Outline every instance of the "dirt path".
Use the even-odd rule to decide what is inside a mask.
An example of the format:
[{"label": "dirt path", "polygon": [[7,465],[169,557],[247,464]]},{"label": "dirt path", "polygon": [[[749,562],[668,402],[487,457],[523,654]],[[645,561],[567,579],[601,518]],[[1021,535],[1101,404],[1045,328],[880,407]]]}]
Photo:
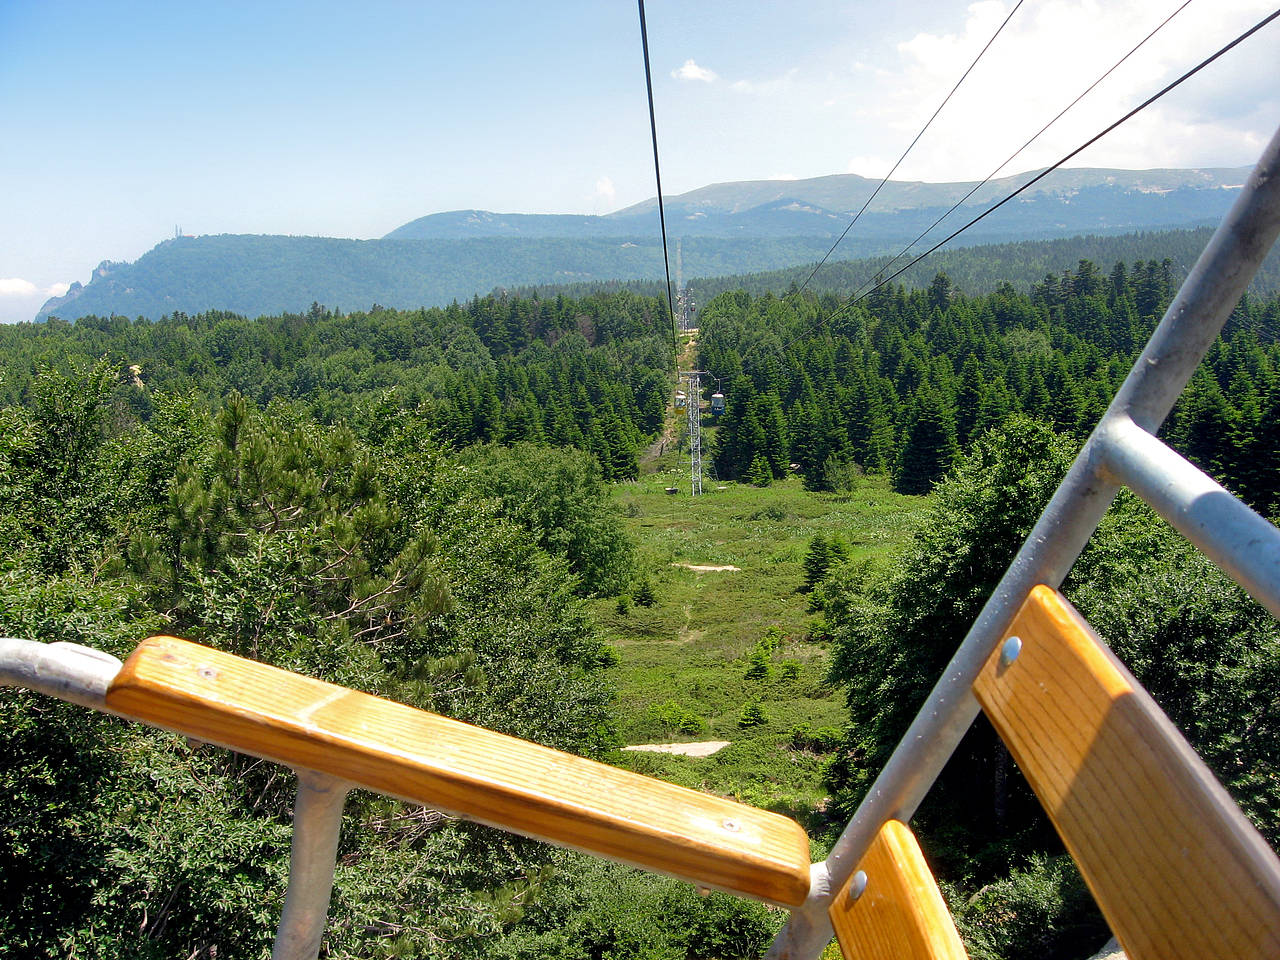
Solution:
[{"label": "dirt path", "polygon": [[[657,461],[667,450],[672,449],[679,443],[685,413],[676,409],[673,396],[667,407],[663,428],[659,437],[640,454],[639,463],[642,470]],[[688,340],[683,341],[678,358],[679,369],[692,369],[696,358],[696,329]]]},{"label": "dirt path", "polygon": [[673,561],[671,565],[688,569],[695,572],[741,572],[741,568],[733,565],[721,565],[695,564],[687,562],[677,561]]},{"label": "dirt path", "polygon": [[696,757],[707,757],[730,745],[730,741],[705,741],[699,742],[664,744],[647,744],[628,746],[621,748],[625,751],[654,752]]}]

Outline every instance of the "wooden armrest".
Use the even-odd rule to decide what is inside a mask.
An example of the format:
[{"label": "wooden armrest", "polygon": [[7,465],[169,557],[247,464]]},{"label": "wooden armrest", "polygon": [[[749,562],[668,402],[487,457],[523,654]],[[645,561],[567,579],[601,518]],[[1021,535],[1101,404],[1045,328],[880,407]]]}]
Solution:
[{"label": "wooden armrest", "polygon": [[803,828],[787,818],[252,661],[172,637],[152,637],[138,646],[108,689],[105,706],[113,712],[283,764],[324,772],[376,791],[529,836],[675,876],[698,884],[786,906],[802,904],[809,889],[809,848]]},{"label": "wooden armrest", "polygon": [[904,823],[891,819],[884,824],[849,880],[834,898],[828,910],[843,956],[849,960],[966,960],[966,954],[952,918],[914,836]]},{"label": "wooden armrest", "polygon": [[1134,960],[1221,958],[1280,958],[1280,863],[1185,740],[1141,686],[1098,640],[1086,621],[1055,591],[1040,585],[1030,593],[1009,630],[1022,644],[1015,659],[995,651],[974,685],[974,693],[1047,810],[1127,955]]}]

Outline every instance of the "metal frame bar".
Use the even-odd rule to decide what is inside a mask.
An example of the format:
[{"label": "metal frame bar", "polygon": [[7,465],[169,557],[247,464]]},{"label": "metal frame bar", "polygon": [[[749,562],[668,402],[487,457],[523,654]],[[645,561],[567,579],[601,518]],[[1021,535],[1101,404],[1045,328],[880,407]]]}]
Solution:
[{"label": "metal frame bar", "polygon": [[18,638],[0,638],[0,687],[12,686],[25,688],[100,711],[105,711],[105,693],[122,666],[121,661],[107,653],[69,642],[42,643]]},{"label": "metal frame bar", "polygon": [[[970,689],[980,669],[1002,639],[1024,597],[1037,584],[1059,587],[1119,490],[1119,476],[1138,478],[1147,493],[1157,493],[1164,482],[1154,473],[1159,461],[1145,445],[1147,463],[1125,461],[1116,451],[1121,442],[1137,441],[1125,425],[1134,425],[1150,435],[1159,428],[1280,233],[1280,129],[1264,151],[1248,182],[1206,247],[1107,410],[922,707],[823,864],[816,866],[811,894],[772,943],[766,960],[816,960],[833,935],[826,908],[865,854],[881,825],[889,819],[909,821],[980,709]],[[1248,574],[1246,589],[1270,590],[1277,582],[1273,559],[1248,559],[1259,543],[1257,522],[1240,520],[1243,504],[1227,508],[1215,497],[1186,500],[1171,492],[1178,483],[1196,481],[1183,468],[1154,506],[1192,519],[1202,529],[1229,516],[1233,524],[1203,538],[1213,559],[1226,558],[1228,574]],[[1279,593],[1266,605],[1276,613]],[[1203,491],[1203,480],[1190,487]]]},{"label": "metal frame bar", "polygon": [[1226,489],[1151,434],[1127,419],[1116,418],[1099,438],[1105,471],[1138,495],[1276,617],[1280,620],[1280,530],[1232,495]]},{"label": "metal frame bar", "polygon": [[[297,770],[298,784],[293,820],[288,887],[272,955],[273,960],[314,960],[318,956],[331,896],[343,806],[353,783],[309,770]],[[106,713],[105,694],[122,667],[121,661],[104,652],[69,642],[42,643],[20,638],[0,638],[0,687],[21,687]]]}]

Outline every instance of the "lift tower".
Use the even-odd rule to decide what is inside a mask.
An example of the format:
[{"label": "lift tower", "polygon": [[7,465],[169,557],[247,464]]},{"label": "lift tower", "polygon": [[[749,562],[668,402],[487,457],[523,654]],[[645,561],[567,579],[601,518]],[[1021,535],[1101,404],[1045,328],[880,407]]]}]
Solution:
[{"label": "lift tower", "polygon": [[688,422],[691,464],[691,495],[698,496],[702,491],[700,380],[705,371],[688,371],[680,373],[681,379],[687,383],[687,394],[686,411]]}]

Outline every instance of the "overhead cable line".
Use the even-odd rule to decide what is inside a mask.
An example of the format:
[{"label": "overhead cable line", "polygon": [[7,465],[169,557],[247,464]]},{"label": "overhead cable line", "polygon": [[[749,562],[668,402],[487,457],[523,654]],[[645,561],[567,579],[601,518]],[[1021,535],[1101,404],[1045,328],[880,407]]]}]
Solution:
[{"label": "overhead cable line", "polygon": [[[1164,96],[1272,22],[1280,17],[1280,8],[1266,17],[1121,117],[1018,188],[938,242],[889,276],[880,280],[870,289],[851,298],[828,317],[814,325],[805,335],[809,335],[838,318],[848,309],[865,299],[974,225],[1025,191],[1102,138]],[[783,346],[784,350],[798,341],[798,336]]]},{"label": "overhead cable line", "polygon": [[934,121],[1022,5],[1025,0],[1019,0],[1010,12],[910,143],[889,171],[872,192],[848,225],[815,267],[796,293],[801,294],[850,231]]},{"label": "overhead cable line", "polygon": [[644,0],[638,0],[639,16],[653,150],[658,208],[659,210],[667,293],[672,325],[672,343],[674,352],[677,344],[676,317],[672,293],[663,197],[660,175],[660,167],[648,44],[644,5]]},{"label": "overhead cable line", "polygon": [[[1193,0],[1186,0],[1174,11],[1058,113],[995,168],[982,180],[975,185],[897,254],[878,268],[872,275],[873,280],[904,256],[922,239],[1014,160],[1019,155],[1151,39],[1189,5]],[[860,293],[865,280],[854,293]]]}]

